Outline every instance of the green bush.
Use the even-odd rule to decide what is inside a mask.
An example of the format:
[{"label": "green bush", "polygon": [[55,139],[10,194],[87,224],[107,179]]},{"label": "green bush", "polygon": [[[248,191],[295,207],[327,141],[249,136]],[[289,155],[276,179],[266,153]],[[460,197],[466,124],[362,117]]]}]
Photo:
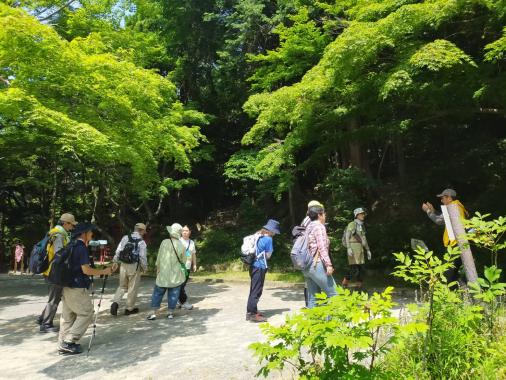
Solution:
[{"label": "green bush", "polygon": [[287,317],[285,323],[279,327],[264,323],[261,328],[267,338],[266,342],[252,343],[250,347],[262,365],[258,375],[266,376],[274,370],[283,370],[286,366],[303,379],[386,379],[388,373],[375,366],[378,357],[388,351],[401,331],[408,333],[424,331],[425,323],[410,323],[401,327],[398,320],[393,316],[391,311],[395,304],[392,300],[393,287],[389,287],[382,293],[369,296],[365,293],[355,292],[337,286],[337,296],[327,299],[324,293],[319,295],[319,306]]}]

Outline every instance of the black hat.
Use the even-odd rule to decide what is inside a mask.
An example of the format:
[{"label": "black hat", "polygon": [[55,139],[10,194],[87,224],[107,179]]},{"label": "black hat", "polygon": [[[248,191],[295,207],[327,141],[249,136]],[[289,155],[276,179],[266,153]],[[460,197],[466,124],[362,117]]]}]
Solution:
[{"label": "black hat", "polygon": [[76,226],[72,231],[72,237],[74,238],[79,236],[83,233],[90,231],[91,231],[97,227],[93,224],[88,222],[80,222],[82,223],[78,223]]}]

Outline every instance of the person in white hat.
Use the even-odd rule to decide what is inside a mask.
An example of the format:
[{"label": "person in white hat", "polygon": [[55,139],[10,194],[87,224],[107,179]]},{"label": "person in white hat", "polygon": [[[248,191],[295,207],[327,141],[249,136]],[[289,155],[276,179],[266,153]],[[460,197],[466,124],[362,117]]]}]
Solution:
[{"label": "person in white hat", "polygon": [[[57,332],[58,328],[54,326],[53,321],[62,297],[63,287],[49,283],[48,278],[51,267],[50,263],[48,269],[42,273],[49,289],[48,301],[40,316],[38,317],[37,322],[40,326],[40,333]],[[55,227],[48,232],[50,239],[47,248],[47,255],[49,263],[53,260],[55,253],[67,245],[70,241],[70,233],[78,223],[73,215],[69,213],[63,213]]]},{"label": "person in white hat", "polygon": [[147,245],[143,238],[146,233],[146,226],[142,223],[138,223],[134,226],[134,230],[131,234],[123,236],[118,246],[113,261],[113,269],[115,272],[120,262],[120,281],[119,286],[116,291],[110,309],[111,315],[117,316],[119,304],[125,293],[128,293],[125,311],[125,315],[136,314],[140,310],[135,306],[141,279],[141,273],[147,271],[148,266],[147,259]]},{"label": "person in white hat", "polygon": [[168,312],[167,319],[174,319],[174,311],[177,305],[181,286],[186,281],[186,268],[184,263],[186,259],[185,249],[180,240],[183,228],[179,223],[175,223],[166,227],[169,234],[169,238],[162,241],[159,250],[156,263],[157,275],[152,295],[151,304],[152,311],[147,317],[148,320],[155,320],[158,316],[162,300],[167,291]]},{"label": "person in white hat", "polygon": [[368,260],[371,260],[372,255],[367,241],[364,223],[366,213],[363,208],[358,208],[354,210],[354,221],[350,222],[346,228],[343,238],[343,244],[347,251],[349,268],[349,272],[344,278],[342,282],[342,286],[347,286],[350,280],[354,277],[356,278],[358,287],[362,287],[363,281],[362,272],[362,268],[365,263],[364,253],[367,252],[367,256]]}]

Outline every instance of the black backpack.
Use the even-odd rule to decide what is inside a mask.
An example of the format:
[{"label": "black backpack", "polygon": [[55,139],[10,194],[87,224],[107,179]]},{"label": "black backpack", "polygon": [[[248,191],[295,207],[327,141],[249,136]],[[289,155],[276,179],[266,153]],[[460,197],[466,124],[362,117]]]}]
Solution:
[{"label": "black backpack", "polygon": [[123,248],[119,253],[119,261],[129,264],[134,263],[139,263],[139,259],[140,261],[138,246],[142,239],[134,239],[130,234],[128,237],[128,241]]},{"label": "black backpack", "polygon": [[34,246],[31,252],[29,262],[29,268],[32,274],[39,274],[44,272],[48,269],[50,262],[49,264],[47,248],[50,238],[48,233],[44,238],[36,244]]},{"label": "black backpack", "polygon": [[72,287],[74,284],[74,279],[75,277],[72,266],[72,254],[76,244],[76,241],[73,240],[66,246],[62,248],[56,252],[52,261],[51,267],[48,278],[49,282],[55,285],[66,287]]}]

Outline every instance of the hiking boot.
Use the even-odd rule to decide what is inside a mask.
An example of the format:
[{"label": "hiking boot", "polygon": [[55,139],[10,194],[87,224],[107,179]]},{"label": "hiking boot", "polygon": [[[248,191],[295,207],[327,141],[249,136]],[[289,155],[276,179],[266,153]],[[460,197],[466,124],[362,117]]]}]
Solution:
[{"label": "hiking boot", "polygon": [[349,283],[349,280],[346,278],[345,277],[342,281],[342,284],[341,282],[342,287],[347,287]]},{"label": "hiking boot", "polygon": [[117,302],[113,302],[111,305],[110,310],[111,315],[116,316],[117,316],[118,306],[119,308],[119,306]]},{"label": "hiking boot", "polygon": [[265,317],[258,313],[247,313],[246,316],[246,320],[248,321],[257,323],[266,322],[267,320]]},{"label": "hiking boot", "polygon": [[156,320],[156,314],[153,313],[147,316],[147,320]]},{"label": "hiking boot", "polygon": [[139,310],[138,308],[135,308],[131,310],[125,309],[125,315],[129,315],[136,314],[140,311]]},{"label": "hiking boot", "polygon": [[41,324],[40,327],[39,332],[42,333],[46,333],[51,332],[55,333],[59,331],[59,328],[58,328],[53,325],[47,325]]},{"label": "hiking boot", "polygon": [[172,313],[168,313],[167,318],[168,319],[173,319],[174,318],[174,314]]},{"label": "hiking boot", "polygon": [[82,350],[81,345],[71,342],[63,342],[58,349],[58,352],[62,354],[71,355],[78,354],[82,353]]},{"label": "hiking boot", "polygon": [[193,309],[193,305],[188,302],[185,302],[185,303],[181,305],[181,309],[182,308],[186,310],[191,310]]}]

